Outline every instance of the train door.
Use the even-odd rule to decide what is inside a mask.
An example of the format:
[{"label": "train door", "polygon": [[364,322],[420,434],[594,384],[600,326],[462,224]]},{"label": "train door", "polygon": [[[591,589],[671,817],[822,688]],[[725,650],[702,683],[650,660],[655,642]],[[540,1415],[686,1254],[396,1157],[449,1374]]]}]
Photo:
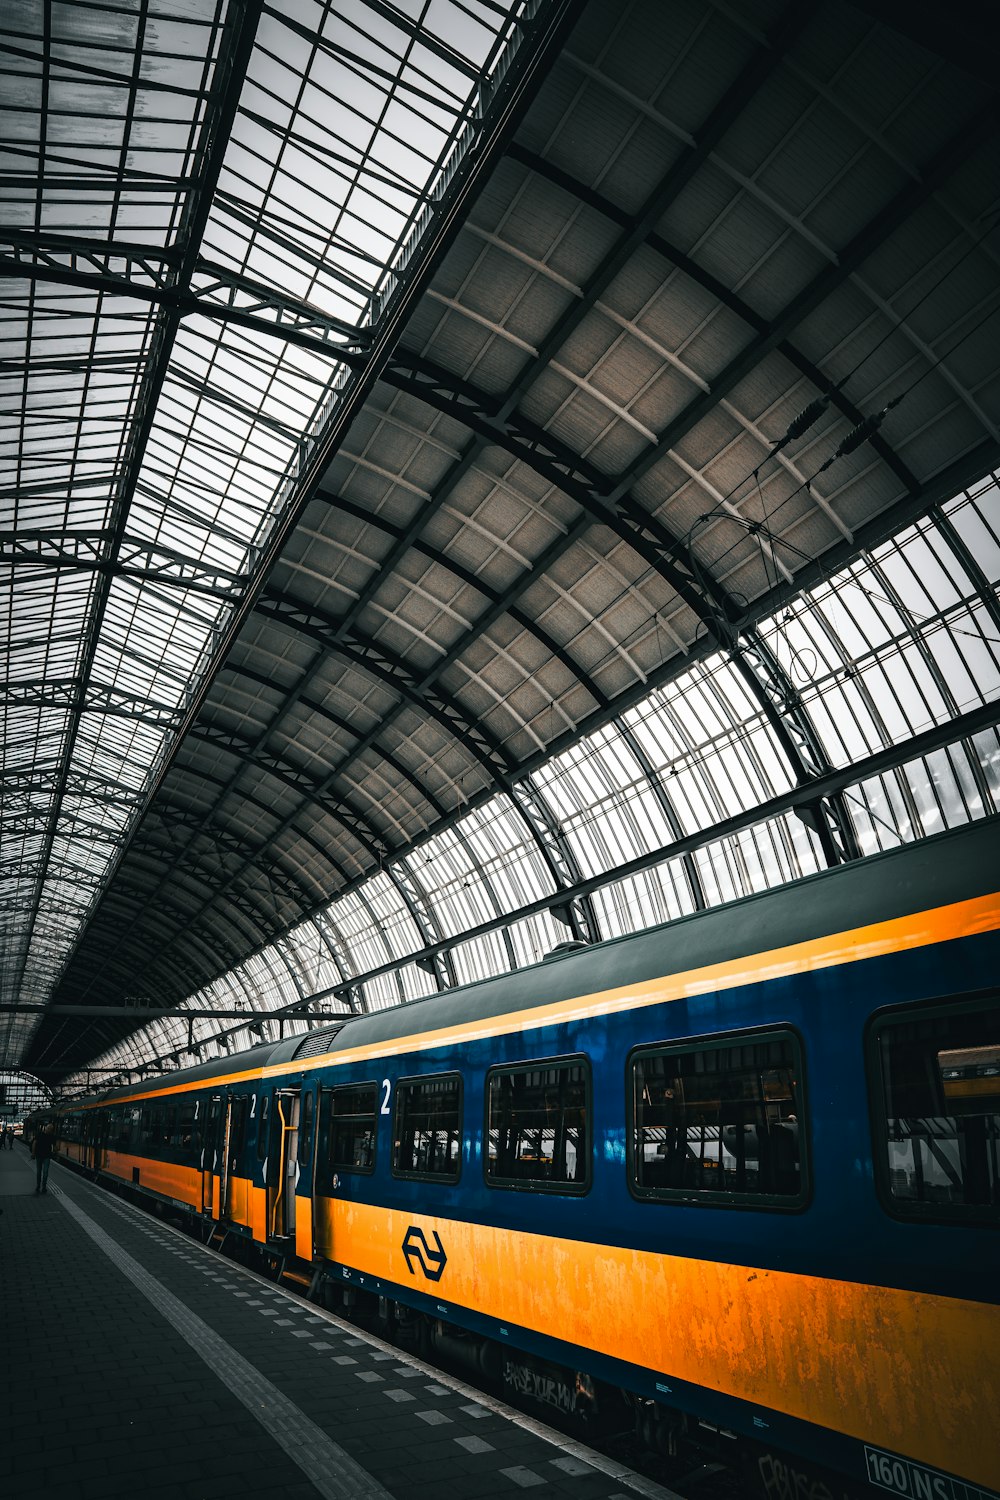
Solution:
[{"label": "train door", "polygon": [[234,1210],[234,1179],[239,1167],[245,1137],[248,1102],[247,1095],[227,1095],[225,1102],[225,1116],[224,1147],[222,1155],[222,1179],[220,1191],[220,1218],[231,1218]]},{"label": "train door", "polygon": [[85,1117],[85,1165],[96,1174],[101,1169],[102,1143],[102,1138],[104,1127],[104,1121],[100,1113],[93,1112]]},{"label": "train door", "polygon": [[296,1188],[299,1174],[298,1147],[300,1108],[300,1089],[275,1089],[273,1099],[272,1144],[269,1154],[272,1165],[269,1175],[271,1186],[269,1190],[269,1233],[271,1237],[283,1238],[295,1236]]},{"label": "train door", "polygon": [[202,1211],[216,1218],[215,1185],[221,1176],[220,1149],[220,1134],[223,1126],[222,1111],[222,1097],[214,1094],[208,1102],[201,1155]]},{"label": "train door", "polygon": [[315,1185],[316,1135],[316,1113],[317,1091],[314,1086],[304,1086],[301,1093],[297,1151],[298,1167],[296,1189],[299,1196],[308,1201],[308,1213],[301,1212],[301,1203],[296,1216],[295,1236],[296,1240],[296,1255],[305,1260],[312,1262],[315,1242],[316,1202]]},{"label": "train door", "polygon": [[312,1198],[313,1242],[314,1254],[321,1254],[330,1259],[334,1258],[333,1233],[333,1219],[323,1201],[330,1197],[330,1161],[332,1157],[331,1135],[333,1122],[333,1090],[321,1086],[318,1091],[315,1135],[316,1139],[313,1157]]}]

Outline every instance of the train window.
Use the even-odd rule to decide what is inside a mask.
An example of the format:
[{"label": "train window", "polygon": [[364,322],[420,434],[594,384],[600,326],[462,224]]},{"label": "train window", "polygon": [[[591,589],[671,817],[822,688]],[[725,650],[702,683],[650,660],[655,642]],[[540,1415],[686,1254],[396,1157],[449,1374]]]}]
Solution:
[{"label": "train window", "polygon": [[374,1171],[377,1091],[375,1082],[339,1087],[330,1091],[331,1120],[330,1127],[330,1165],[336,1169],[362,1172]]},{"label": "train window", "polygon": [[567,1192],[587,1192],[590,1175],[590,1076],[588,1063],[580,1058],[539,1062],[491,1070],[487,1078],[487,1150],[484,1168],[488,1186],[546,1188]]},{"label": "train window", "polygon": [[735,1206],[796,1208],[806,1201],[807,1183],[800,1121],[804,1120],[801,1053],[796,1035],[785,1031],[774,1033],[748,1033],[697,1042],[644,1048],[632,1053],[628,1065],[629,1122],[628,1149],[631,1190],[639,1197]]},{"label": "train window", "polygon": [[396,1085],[394,1111],[393,1175],[399,1177],[434,1178],[457,1182],[461,1168],[462,1114],[461,1081],[457,1074],[402,1080]]},{"label": "train window", "polygon": [[877,1017],[870,1031],[869,1058],[873,1088],[876,1176],[881,1197],[893,1213],[906,1217],[964,1221],[1000,1218],[1000,1000],[995,996],[982,1000],[927,1007]]}]

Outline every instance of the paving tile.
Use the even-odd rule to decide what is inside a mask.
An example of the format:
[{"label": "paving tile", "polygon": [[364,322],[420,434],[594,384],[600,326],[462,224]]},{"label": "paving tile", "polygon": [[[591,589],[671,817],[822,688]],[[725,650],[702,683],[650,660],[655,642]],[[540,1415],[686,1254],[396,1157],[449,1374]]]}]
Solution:
[{"label": "paving tile", "polygon": [[476,1454],[496,1451],[492,1444],[476,1436],[464,1436],[453,1440],[467,1452]]},{"label": "paving tile", "polygon": [[543,1486],[546,1482],[545,1478],[533,1470],[523,1466],[515,1466],[500,1470],[500,1473],[514,1484],[523,1489]]}]

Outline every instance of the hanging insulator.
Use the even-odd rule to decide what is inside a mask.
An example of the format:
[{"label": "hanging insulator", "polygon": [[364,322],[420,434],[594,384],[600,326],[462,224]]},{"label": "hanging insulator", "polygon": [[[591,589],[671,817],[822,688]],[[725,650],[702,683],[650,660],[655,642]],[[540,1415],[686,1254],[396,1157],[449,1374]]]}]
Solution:
[{"label": "hanging insulator", "polygon": [[842,442],[833,457],[838,458],[849,454],[854,451],[873,435],[879,429],[885,413],[877,413],[866,418],[852,430]]},{"label": "hanging insulator", "polygon": [[835,453],[834,458],[845,456],[855,450],[877,432],[886,416],[902,399],[901,395],[895,398],[879,412],[864,419],[843,441]]},{"label": "hanging insulator", "polygon": [[783,437],[772,444],[772,452],[776,453],[786,446],[789,442],[799,437],[815,423],[825,410],[829,403],[829,396],[824,396],[816,399],[793,419]]}]

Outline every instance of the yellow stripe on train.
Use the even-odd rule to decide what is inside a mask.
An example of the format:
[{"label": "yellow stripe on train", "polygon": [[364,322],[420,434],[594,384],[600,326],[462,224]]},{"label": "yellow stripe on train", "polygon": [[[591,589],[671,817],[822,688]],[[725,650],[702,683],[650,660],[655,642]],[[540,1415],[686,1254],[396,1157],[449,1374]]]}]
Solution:
[{"label": "yellow stripe on train", "polygon": [[[542,1236],[323,1198],[317,1210],[317,1251],[370,1275],[414,1287],[447,1303],[590,1348],[600,1353],[864,1440],[995,1489],[1000,1487],[1000,1448],[996,1441],[996,1394],[1000,1389],[1000,1308],[959,1299]],[[409,1267],[401,1246],[410,1227],[423,1230],[426,1242],[436,1248],[435,1233],[447,1257],[442,1278],[435,1282]]]}]

